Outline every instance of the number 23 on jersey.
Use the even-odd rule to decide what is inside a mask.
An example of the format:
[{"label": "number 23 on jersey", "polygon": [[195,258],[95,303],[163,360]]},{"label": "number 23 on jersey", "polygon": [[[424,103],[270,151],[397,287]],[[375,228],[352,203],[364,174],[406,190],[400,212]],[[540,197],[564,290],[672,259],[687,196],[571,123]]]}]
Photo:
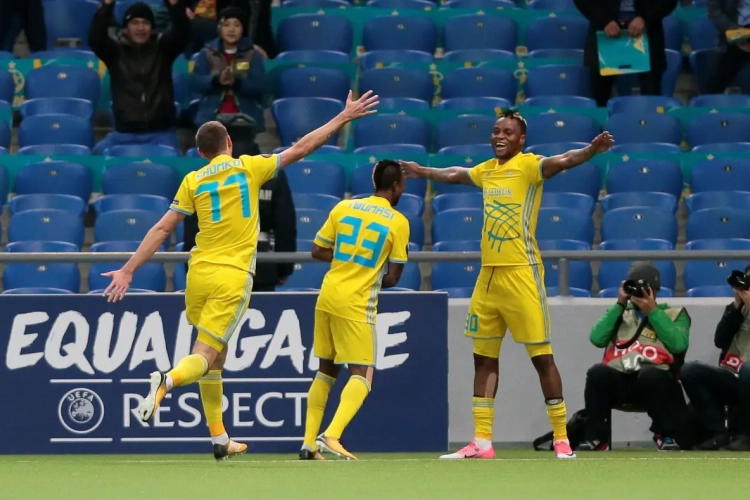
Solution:
[{"label": "number 23 on jersey", "polygon": [[[339,222],[340,227],[337,233],[334,254],[334,259],[345,262],[352,262],[368,268],[375,268],[380,260],[390,229],[385,225],[375,222],[370,222],[365,225],[362,218],[351,216],[345,216]],[[366,250],[364,254],[353,254],[346,251],[352,249],[356,252],[361,237],[359,248]]]}]

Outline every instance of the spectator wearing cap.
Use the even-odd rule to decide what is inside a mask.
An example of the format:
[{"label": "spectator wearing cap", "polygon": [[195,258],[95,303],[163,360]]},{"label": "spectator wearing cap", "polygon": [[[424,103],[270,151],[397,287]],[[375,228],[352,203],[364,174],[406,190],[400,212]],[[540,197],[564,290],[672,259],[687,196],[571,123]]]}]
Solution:
[{"label": "spectator wearing cap", "polygon": [[675,308],[665,304],[657,304],[656,297],[660,289],[660,272],[652,263],[635,262],[629,271],[627,280],[622,283],[616,304],[609,308],[591,330],[590,341],[594,346],[605,349],[602,361],[588,369],[584,392],[585,406],[588,418],[585,439],[578,449],[595,451],[608,449],[609,437],[608,422],[612,409],[646,410],[653,423],[651,427],[658,450],[673,450],[689,447],[689,420],[687,406],[678,377],[689,343],[690,317],[684,308]]},{"label": "spectator wearing cap", "polygon": [[243,11],[239,8],[231,7],[221,11],[218,26],[219,38],[202,50],[197,57],[192,79],[194,92],[203,95],[195,119],[195,125],[199,126],[208,121],[216,120],[217,115],[233,115],[241,113],[247,115],[255,120],[255,133],[263,132],[265,126],[262,102],[267,86],[263,57],[254,47],[252,40],[245,37],[242,22]]},{"label": "spectator wearing cap", "polygon": [[130,4],[125,13],[123,30],[116,35],[110,35],[109,28],[113,20],[114,0],[104,0],[95,15],[89,29],[89,44],[94,52],[105,64],[109,72],[114,122],[114,131],[94,147],[94,154],[104,154],[108,148],[118,145],[143,144],[161,144],[179,148],[179,141],[174,130],[177,121],[172,74],[173,63],[184,50],[191,36],[190,22],[180,0],[164,0],[171,22],[171,28],[160,35],[153,32],[154,14],[148,4],[141,2]]}]

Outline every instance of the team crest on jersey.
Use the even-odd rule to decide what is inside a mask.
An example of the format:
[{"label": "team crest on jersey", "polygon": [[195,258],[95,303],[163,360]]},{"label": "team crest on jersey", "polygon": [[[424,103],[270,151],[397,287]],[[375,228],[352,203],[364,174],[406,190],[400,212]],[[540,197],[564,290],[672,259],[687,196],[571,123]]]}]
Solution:
[{"label": "team crest on jersey", "polygon": [[69,391],[63,396],[59,403],[58,412],[59,419],[64,428],[74,434],[86,434],[91,432],[98,428],[103,419],[104,413],[104,406],[102,401],[98,394],[89,389],[83,388],[77,388]]}]

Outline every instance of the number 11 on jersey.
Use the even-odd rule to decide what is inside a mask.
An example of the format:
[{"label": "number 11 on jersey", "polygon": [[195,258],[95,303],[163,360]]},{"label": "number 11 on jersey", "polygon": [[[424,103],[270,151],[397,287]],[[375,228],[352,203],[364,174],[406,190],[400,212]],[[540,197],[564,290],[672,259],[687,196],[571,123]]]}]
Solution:
[{"label": "number 11 on jersey", "polygon": [[[236,173],[227,177],[223,183],[222,187],[230,186],[234,184],[238,186],[240,194],[242,211],[242,218],[248,218],[251,216],[249,191],[246,174],[242,173]],[[212,222],[218,222],[222,220],[221,206],[221,202],[219,190],[220,183],[217,181],[202,184],[195,190],[195,197],[205,192],[210,194],[211,206]]]}]

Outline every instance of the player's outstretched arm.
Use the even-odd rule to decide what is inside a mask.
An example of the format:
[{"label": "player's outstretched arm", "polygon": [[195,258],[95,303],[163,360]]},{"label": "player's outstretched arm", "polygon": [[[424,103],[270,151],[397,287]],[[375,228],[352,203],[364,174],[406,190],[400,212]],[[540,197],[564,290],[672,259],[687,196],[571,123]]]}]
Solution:
[{"label": "player's outstretched arm", "polygon": [[112,277],[112,281],[103,294],[108,297],[108,302],[115,302],[122,299],[130,285],[134,272],[150,259],[163,243],[166,238],[173,232],[178,224],[185,218],[185,214],[174,210],[169,210],[148,232],[134,254],[120,270],[102,273],[103,277]]},{"label": "player's outstretched arm", "polygon": [[352,100],[352,91],[350,90],[346,102],[345,109],[330,121],[321,127],[309,133],[289,148],[280,153],[280,168],[284,168],[310,155],[322,146],[347,123],[377,112],[375,108],[378,104],[379,95],[373,95],[373,91],[367,91],[357,100]]},{"label": "player's outstretched arm", "polygon": [[544,159],[542,165],[542,174],[544,178],[549,179],[564,170],[570,169],[580,165],[588,161],[597,154],[607,152],[614,143],[614,138],[609,132],[605,131],[597,136],[587,147],[581,149],[571,150],[565,153]]},{"label": "player's outstretched arm", "polygon": [[435,168],[425,167],[421,166],[415,162],[405,161],[400,161],[403,173],[409,178],[423,178],[446,184],[456,184],[475,185],[469,174],[470,169],[462,167]]}]

